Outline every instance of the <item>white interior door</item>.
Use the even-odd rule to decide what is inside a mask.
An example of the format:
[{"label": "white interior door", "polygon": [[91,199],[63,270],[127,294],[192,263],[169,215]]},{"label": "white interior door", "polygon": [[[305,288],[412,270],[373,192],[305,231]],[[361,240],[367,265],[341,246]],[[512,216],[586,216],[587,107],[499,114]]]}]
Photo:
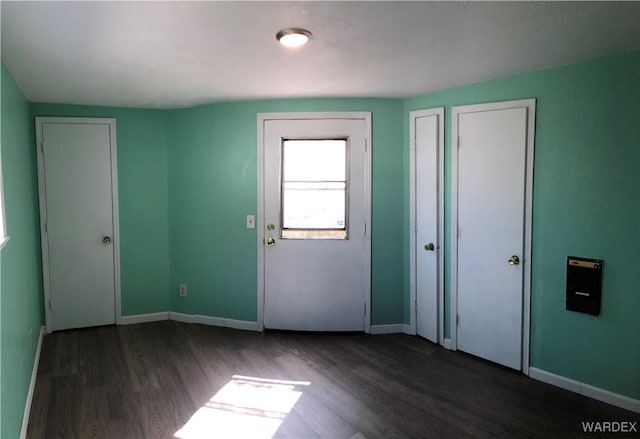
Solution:
[{"label": "white interior door", "polygon": [[413,284],[411,290],[415,297],[415,308],[416,334],[436,343],[441,342],[442,282],[442,253],[441,249],[442,237],[443,210],[441,204],[443,196],[443,162],[442,158],[443,138],[443,125],[444,111],[442,107],[436,109],[415,111],[410,114],[412,133],[412,191],[411,195],[412,211],[411,229],[415,234],[412,238],[412,247],[411,280]]},{"label": "white interior door", "polygon": [[527,169],[528,129],[534,129],[528,126],[530,107],[515,104],[511,107],[471,106],[453,110],[457,121],[457,194],[457,228],[456,232],[457,258],[457,348],[464,351],[512,368],[522,369],[524,291],[524,275],[529,266],[529,260],[525,246],[525,218],[527,214]]},{"label": "white interior door", "polygon": [[38,147],[40,187],[43,258],[47,319],[47,330],[56,330],[102,325],[115,323],[116,317],[117,278],[116,269],[117,216],[114,211],[115,185],[115,126],[115,120],[92,119],[37,118]]},{"label": "white interior door", "polygon": [[263,227],[264,275],[264,327],[272,329],[323,331],[363,331],[368,314],[370,255],[367,226],[369,215],[369,199],[368,178],[370,166],[367,151],[368,119],[350,118],[281,120],[273,119],[264,121],[263,129],[264,165],[264,218],[258,225]]}]

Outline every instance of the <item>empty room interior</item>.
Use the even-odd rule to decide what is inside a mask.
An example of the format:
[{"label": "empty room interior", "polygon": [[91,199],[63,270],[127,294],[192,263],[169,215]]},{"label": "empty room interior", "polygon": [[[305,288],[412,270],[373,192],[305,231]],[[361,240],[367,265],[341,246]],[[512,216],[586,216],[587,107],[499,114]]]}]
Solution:
[{"label": "empty room interior", "polygon": [[26,2],[1,1],[1,17],[0,430],[0,438],[371,438],[617,437],[640,432],[640,266],[634,255],[640,247],[640,2],[405,2],[385,1],[213,2]]}]

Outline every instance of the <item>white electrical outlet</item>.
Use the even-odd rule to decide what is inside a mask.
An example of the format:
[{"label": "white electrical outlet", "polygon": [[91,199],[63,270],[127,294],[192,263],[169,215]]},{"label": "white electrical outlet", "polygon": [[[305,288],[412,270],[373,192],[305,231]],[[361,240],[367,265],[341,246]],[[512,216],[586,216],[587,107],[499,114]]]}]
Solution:
[{"label": "white electrical outlet", "polygon": [[246,228],[249,229],[254,229],[255,227],[255,215],[246,215]]},{"label": "white electrical outlet", "polygon": [[187,285],[185,284],[180,284],[179,287],[179,296],[184,297],[188,296],[187,295]]}]

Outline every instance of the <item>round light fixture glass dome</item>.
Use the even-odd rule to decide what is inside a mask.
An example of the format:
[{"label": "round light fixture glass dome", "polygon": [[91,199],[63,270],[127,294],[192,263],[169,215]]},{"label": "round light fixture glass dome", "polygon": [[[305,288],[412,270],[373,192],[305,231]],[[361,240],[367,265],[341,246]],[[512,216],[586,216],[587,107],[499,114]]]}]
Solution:
[{"label": "round light fixture glass dome", "polygon": [[304,29],[298,28],[288,28],[280,31],[275,35],[280,44],[286,47],[291,48],[297,48],[305,45],[310,39],[312,35],[309,31]]}]

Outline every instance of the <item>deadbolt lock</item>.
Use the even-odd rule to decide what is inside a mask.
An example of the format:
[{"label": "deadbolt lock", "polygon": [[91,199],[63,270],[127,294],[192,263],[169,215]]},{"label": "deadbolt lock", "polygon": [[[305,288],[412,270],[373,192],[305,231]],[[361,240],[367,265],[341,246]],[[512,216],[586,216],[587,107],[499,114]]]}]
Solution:
[{"label": "deadbolt lock", "polygon": [[274,224],[268,224],[267,227],[268,230],[271,231],[275,229],[275,228]]}]

